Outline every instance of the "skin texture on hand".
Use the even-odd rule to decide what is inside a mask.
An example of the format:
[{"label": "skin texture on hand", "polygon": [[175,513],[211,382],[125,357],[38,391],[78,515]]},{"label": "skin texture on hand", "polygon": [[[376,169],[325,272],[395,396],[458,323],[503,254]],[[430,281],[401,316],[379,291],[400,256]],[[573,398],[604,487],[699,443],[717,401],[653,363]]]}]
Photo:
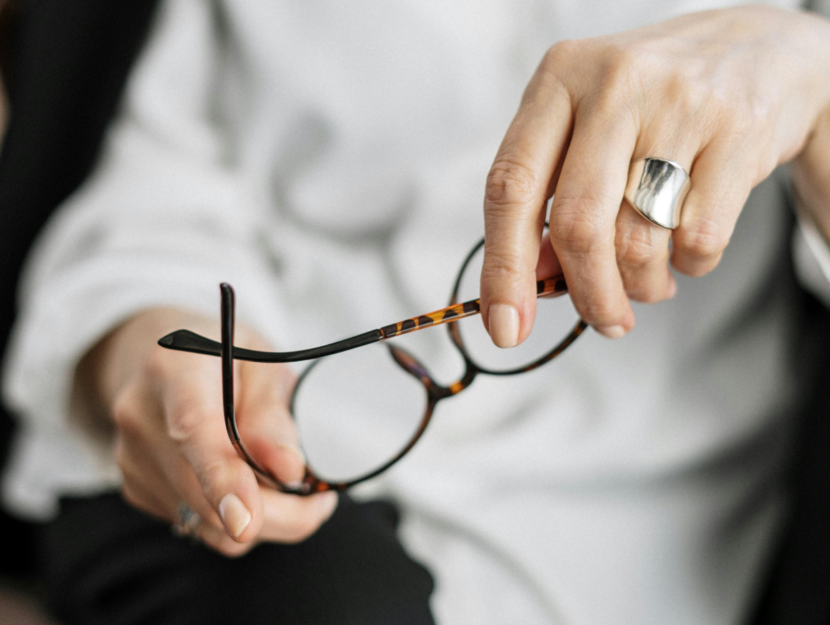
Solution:
[{"label": "skin texture on hand", "polygon": [[[185,503],[203,518],[196,531],[198,538],[226,556],[242,555],[260,541],[297,542],[309,536],[333,513],[337,500],[334,492],[305,497],[282,494],[260,484],[251,468],[237,454],[227,436],[222,409],[221,367],[219,358],[166,350],[155,344],[159,337],[184,326],[208,336],[218,336],[218,324],[192,313],[171,309],[154,309],[140,313],[109,333],[81,362],[76,373],[76,394],[84,398],[83,404],[99,412],[114,425],[115,459],[123,475],[122,494],[133,506],[171,523],[175,522],[180,503]],[[235,362],[236,408],[241,433],[256,458],[285,482],[303,478],[304,462],[288,407],[295,376],[285,366]],[[238,324],[234,343],[255,349],[268,349],[268,345],[252,331]]]},{"label": "skin texture on hand", "polygon": [[[768,7],[751,6],[693,14],[641,29],[601,38],[557,43],[547,53],[526,90],[488,176],[485,199],[485,257],[481,281],[482,315],[495,344],[504,347],[523,341],[531,331],[535,310],[534,286],[546,205],[552,195],[549,243],[565,275],[574,304],[585,320],[606,336],[619,338],[632,329],[635,321],[630,301],[657,302],[673,296],[677,287],[669,267],[689,276],[703,276],[718,264],[751,189],[769,175],[777,165],[819,148],[819,122],[830,101],[830,24],[815,16]],[[674,232],[649,223],[622,199],[631,162],[648,156],[677,161],[691,173],[691,189],[685,201],[679,226]],[[809,180],[819,174],[811,159],[804,157],[804,174]]]},{"label": "skin texture on hand", "polygon": [[793,162],[791,169],[791,174],[796,204],[802,216],[812,220],[824,237],[825,241],[830,242],[830,105],[828,105],[818,120],[805,148]]}]

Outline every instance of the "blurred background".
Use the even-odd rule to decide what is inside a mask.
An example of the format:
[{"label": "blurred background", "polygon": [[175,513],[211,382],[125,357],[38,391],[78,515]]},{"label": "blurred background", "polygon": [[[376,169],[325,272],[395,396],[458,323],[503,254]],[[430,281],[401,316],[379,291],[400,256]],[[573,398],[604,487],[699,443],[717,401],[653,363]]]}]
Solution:
[{"label": "blurred background", "polygon": [[[97,0],[0,0],[0,67],[4,88],[0,103],[0,233],[0,290],[0,352],[4,352],[15,313],[15,293],[19,274],[27,249],[53,209],[77,187],[93,165],[108,119],[114,114],[127,73],[144,39],[157,0],[122,0],[116,3]],[[34,537],[37,525],[13,517],[0,507],[0,623],[49,623],[37,603],[38,590],[34,575],[37,560]],[[0,406],[0,468],[7,463],[15,422],[5,409]]]}]

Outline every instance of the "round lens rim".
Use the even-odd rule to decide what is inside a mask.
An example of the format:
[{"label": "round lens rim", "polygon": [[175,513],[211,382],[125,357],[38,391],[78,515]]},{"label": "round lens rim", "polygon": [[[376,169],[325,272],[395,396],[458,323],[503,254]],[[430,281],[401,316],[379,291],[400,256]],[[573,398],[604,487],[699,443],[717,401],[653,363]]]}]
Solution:
[{"label": "round lens rim", "polygon": [[[475,368],[478,372],[498,376],[508,376],[528,372],[541,366],[556,357],[580,336],[588,326],[586,322],[580,318],[570,332],[546,354],[527,365],[507,370],[494,370],[480,365],[465,349],[457,322],[450,322],[447,327],[452,341],[467,363]],[[470,251],[464,261],[457,275],[449,306],[458,304],[458,294],[461,284],[461,278],[475,255],[484,245],[486,239],[482,238]],[[544,227],[549,227],[546,221]]]},{"label": "round lens rim", "polygon": [[[441,398],[437,385],[424,367],[412,356],[400,347],[388,344],[384,345],[391,353],[394,360],[406,371],[419,379],[426,389],[427,395],[427,400],[423,415],[417,429],[413,435],[397,454],[381,466],[355,478],[343,481],[331,481],[316,474],[307,460],[305,464],[307,476],[304,482],[310,481],[310,492],[303,489],[289,491],[299,494],[308,494],[324,490],[331,490],[342,491],[382,474],[403,458],[417,443],[423,435],[432,418],[436,404]],[[299,423],[295,411],[295,403],[300,387],[309,374],[324,358],[315,359],[302,371],[295,384],[289,404],[289,412],[293,421]],[[412,362],[414,366],[401,361],[400,354]]]}]

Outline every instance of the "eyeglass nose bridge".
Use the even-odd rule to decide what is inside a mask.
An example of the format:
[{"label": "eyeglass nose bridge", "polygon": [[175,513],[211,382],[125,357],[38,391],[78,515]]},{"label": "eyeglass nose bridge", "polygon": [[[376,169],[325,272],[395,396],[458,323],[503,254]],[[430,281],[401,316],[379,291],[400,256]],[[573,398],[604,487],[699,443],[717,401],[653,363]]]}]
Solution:
[{"label": "eyeglass nose bridge", "polygon": [[390,345],[386,345],[396,363],[412,376],[418,378],[427,390],[429,403],[433,406],[440,400],[458,393],[468,387],[479,372],[477,366],[462,352],[465,363],[465,374],[461,379],[445,387],[437,383],[422,364],[413,356],[401,347]]}]

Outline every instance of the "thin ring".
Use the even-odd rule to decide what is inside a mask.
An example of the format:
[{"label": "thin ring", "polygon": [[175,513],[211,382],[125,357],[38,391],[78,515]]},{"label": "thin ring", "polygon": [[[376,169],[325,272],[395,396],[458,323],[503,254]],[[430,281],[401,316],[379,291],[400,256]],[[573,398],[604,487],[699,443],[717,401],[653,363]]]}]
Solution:
[{"label": "thin ring", "polygon": [[171,529],[174,535],[183,538],[189,538],[195,540],[197,537],[196,532],[202,520],[199,514],[189,507],[185,502],[179,503],[176,522],[172,525]]},{"label": "thin ring", "polygon": [[689,175],[681,165],[673,161],[659,158],[647,157],[632,162],[624,197],[640,214],[653,223],[668,229],[673,229],[680,225],[682,205],[691,185]]}]

